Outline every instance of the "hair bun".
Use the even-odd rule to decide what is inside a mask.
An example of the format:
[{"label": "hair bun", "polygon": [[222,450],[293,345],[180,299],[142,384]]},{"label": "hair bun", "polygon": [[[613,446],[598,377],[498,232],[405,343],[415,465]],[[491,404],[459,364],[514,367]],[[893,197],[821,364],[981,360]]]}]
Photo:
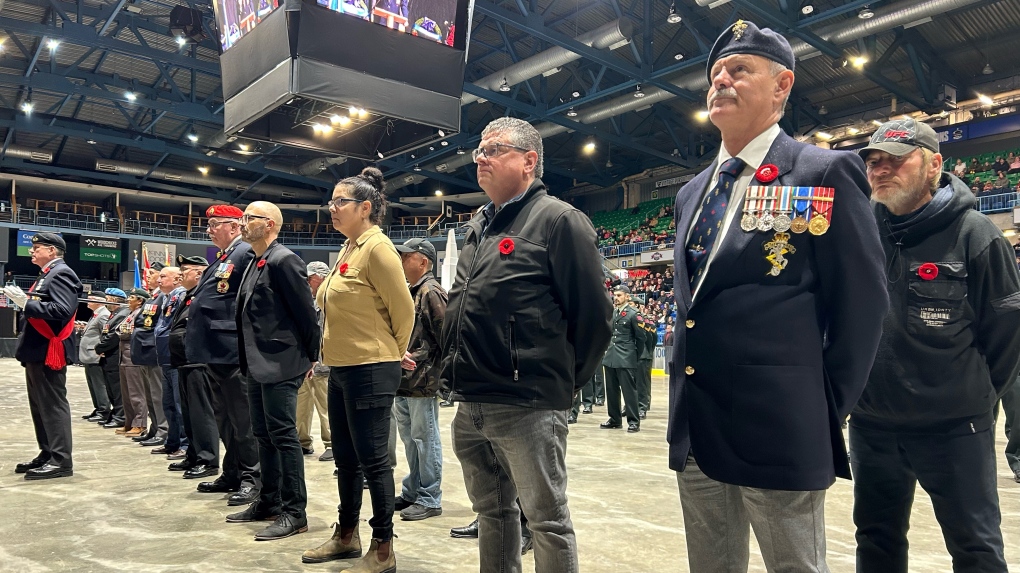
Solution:
[{"label": "hair bun", "polygon": [[370,183],[378,192],[385,194],[385,183],[382,172],[378,169],[373,167],[367,167],[362,170],[359,176]]}]

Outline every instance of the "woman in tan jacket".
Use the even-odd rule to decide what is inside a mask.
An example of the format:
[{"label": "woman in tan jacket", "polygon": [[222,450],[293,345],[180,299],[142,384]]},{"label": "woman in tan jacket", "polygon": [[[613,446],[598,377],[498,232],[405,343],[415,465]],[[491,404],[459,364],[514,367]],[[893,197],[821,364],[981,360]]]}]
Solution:
[{"label": "woman in tan jacket", "polygon": [[303,562],[314,563],[359,557],[363,554],[358,529],[364,478],[367,482],[372,502],[372,539],[368,553],[355,567],[341,573],[390,573],[397,569],[392,547],[394,500],[394,480],[388,457],[391,408],[401,375],[400,363],[407,348],[414,322],[414,308],[396,249],[379,227],[387,208],[381,171],[367,167],[360,175],[339,181],[328,204],[334,228],[348,238],[333,269],[317,291],[316,301],[324,316],[321,361],[330,367],[328,405],[340,500],[338,523],[331,539],[317,548],[304,552]]}]

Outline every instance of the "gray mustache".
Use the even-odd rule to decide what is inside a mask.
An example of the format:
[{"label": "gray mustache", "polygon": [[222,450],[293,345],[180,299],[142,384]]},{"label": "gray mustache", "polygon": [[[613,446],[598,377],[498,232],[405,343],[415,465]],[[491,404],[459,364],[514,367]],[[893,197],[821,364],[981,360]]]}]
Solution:
[{"label": "gray mustache", "polygon": [[734,88],[730,87],[731,88],[724,88],[714,93],[709,100],[709,106],[717,99],[721,97],[730,98],[737,98],[737,93]]}]

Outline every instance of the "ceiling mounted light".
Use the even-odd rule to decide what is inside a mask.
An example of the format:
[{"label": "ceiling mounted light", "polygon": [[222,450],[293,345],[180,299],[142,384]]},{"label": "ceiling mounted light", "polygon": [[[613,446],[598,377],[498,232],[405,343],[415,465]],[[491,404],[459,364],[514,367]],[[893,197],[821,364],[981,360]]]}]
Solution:
[{"label": "ceiling mounted light", "polygon": [[435,195],[435,196],[439,197],[443,196],[443,191],[440,189],[436,189],[434,193]]},{"label": "ceiling mounted light", "polygon": [[577,116],[578,114],[574,108],[575,107],[571,107],[567,110],[566,114],[567,116],[572,118]]},{"label": "ceiling mounted light", "polygon": [[994,70],[990,64],[991,63],[986,63],[986,64],[982,70],[982,74],[985,75],[990,75],[994,73]]},{"label": "ceiling mounted light", "polygon": [[507,81],[508,80],[504,77],[501,82],[498,88],[499,91],[505,93],[511,91],[511,88]]},{"label": "ceiling mounted light", "polygon": [[819,115],[828,115],[828,111],[827,106],[823,105],[819,107],[818,112]]},{"label": "ceiling mounted light", "polygon": [[33,110],[34,106],[33,102],[29,98],[21,104],[21,110],[26,114],[31,114]]},{"label": "ceiling mounted light", "polygon": [[846,58],[835,58],[832,62],[831,67],[834,71],[847,66],[849,62]]},{"label": "ceiling mounted light", "polygon": [[699,110],[695,115],[696,119],[699,121],[704,121],[708,120],[710,115],[708,110]]},{"label": "ceiling mounted light", "polygon": [[819,131],[815,133],[816,137],[824,141],[832,140],[833,136],[832,135],[826,132],[822,131]]},{"label": "ceiling mounted light", "polygon": [[978,94],[978,98],[980,102],[984,105],[989,106],[994,104],[994,100],[990,97],[986,95],[982,94]]},{"label": "ceiling mounted light", "polygon": [[682,21],[682,17],[676,12],[675,2],[671,4],[669,10],[669,14],[667,18],[667,22],[671,24],[678,24]]},{"label": "ceiling mounted light", "polygon": [[133,92],[129,91],[125,93],[125,97],[128,101],[132,102],[136,101],[137,97],[137,95]]},{"label": "ceiling mounted light", "polygon": [[879,120],[875,119],[877,120],[872,120],[872,124],[878,127],[881,127],[883,124],[883,122]]},{"label": "ceiling mounted light", "polygon": [[179,47],[184,47],[187,43],[187,39],[182,36],[177,36],[176,41]]},{"label": "ceiling mounted light", "polygon": [[422,170],[420,166],[421,165],[415,164],[413,168],[413,169],[415,172],[419,172]]},{"label": "ceiling mounted light", "polygon": [[801,9],[801,13],[806,16],[811,14],[814,12],[814,8],[812,4],[805,4]]},{"label": "ceiling mounted light", "polygon": [[571,95],[573,98],[577,98],[581,96],[580,92],[575,90],[575,91],[572,92]]},{"label": "ceiling mounted light", "polygon": [[60,41],[55,39],[51,39],[47,41],[47,48],[51,51],[55,51],[59,45]]},{"label": "ceiling mounted light", "polygon": [[240,151],[245,152],[249,151],[251,147],[247,144],[242,143],[237,145]]},{"label": "ceiling mounted light", "polygon": [[869,60],[866,56],[857,56],[853,58],[852,63],[853,66],[858,69],[862,69]]},{"label": "ceiling mounted light", "polygon": [[193,133],[188,133],[186,137],[187,137],[187,139],[193,143],[197,142],[199,138],[197,134]]},{"label": "ceiling mounted light", "polygon": [[446,136],[445,132],[442,130],[438,130],[438,136],[441,138]]},{"label": "ceiling mounted light", "polygon": [[463,155],[467,152],[462,148],[458,147],[457,152],[458,155]]},{"label": "ceiling mounted light", "polygon": [[97,141],[91,138],[86,140],[86,143],[90,145],[96,145],[97,143]]},{"label": "ceiling mounted light", "polygon": [[852,126],[847,127],[847,132],[852,135],[856,135],[856,134],[860,133],[860,129],[857,128]]},{"label": "ceiling mounted light", "polygon": [[873,18],[875,14],[867,5],[858,13],[858,18],[863,20],[867,20]]},{"label": "ceiling mounted light", "polygon": [[645,93],[641,90],[641,85],[637,83],[636,90],[633,94],[635,98],[641,98],[645,97]]},{"label": "ceiling mounted light", "polygon": [[589,155],[593,154],[596,149],[596,145],[594,141],[589,141],[583,146],[582,150],[584,154]]},{"label": "ceiling mounted light", "polygon": [[377,152],[377,156],[379,159],[383,159],[384,158],[384,154],[382,152],[378,151]]},{"label": "ceiling mounted light", "polygon": [[200,166],[199,168],[198,166],[198,171],[203,175],[207,175],[209,172],[209,168],[206,166]]},{"label": "ceiling mounted light", "polygon": [[449,145],[449,142],[444,140],[440,142],[440,145],[445,147]]},{"label": "ceiling mounted light", "polygon": [[674,55],[674,59],[678,61],[682,60],[684,59],[684,55],[682,53],[678,53]]},{"label": "ceiling mounted light", "polygon": [[227,167],[227,171],[230,172],[235,172],[236,170],[236,168],[232,167]]}]

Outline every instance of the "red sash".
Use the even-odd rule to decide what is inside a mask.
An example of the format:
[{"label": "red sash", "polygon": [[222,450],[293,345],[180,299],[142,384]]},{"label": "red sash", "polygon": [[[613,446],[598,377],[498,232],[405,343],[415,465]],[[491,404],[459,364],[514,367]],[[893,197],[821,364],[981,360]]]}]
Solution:
[{"label": "red sash", "polygon": [[74,321],[72,317],[56,337],[49,324],[44,320],[40,318],[28,318],[27,321],[33,327],[44,337],[49,341],[45,365],[53,370],[59,370],[65,367],[66,363],[65,353],[61,342],[69,337],[74,327]]}]

